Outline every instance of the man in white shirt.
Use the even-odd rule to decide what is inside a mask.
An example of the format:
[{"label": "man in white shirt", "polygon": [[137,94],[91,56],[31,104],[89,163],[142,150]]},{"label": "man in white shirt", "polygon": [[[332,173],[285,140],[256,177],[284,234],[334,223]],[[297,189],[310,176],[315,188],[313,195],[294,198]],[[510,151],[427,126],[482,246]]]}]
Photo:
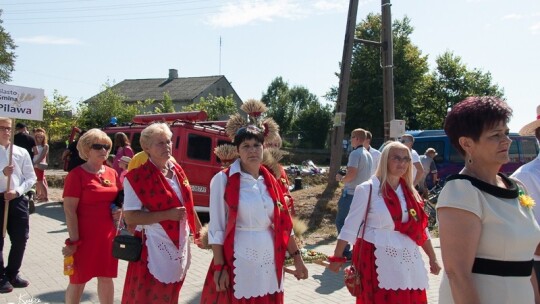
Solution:
[{"label": "man in white shirt", "polygon": [[404,134],[401,138],[401,143],[402,143],[410,149],[412,158],[413,168],[413,185],[416,186],[419,184],[422,179],[424,172],[420,159],[419,154],[413,149],[412,149],[414,142],[414,138],[412,135],[408,134]]},{"label": "man in white shirt", "polygon": [[366,139],[364,142],[364,148],[369,152],[372,157],[373,163],[372,167],[371,174],[374,175],[376,171],[378,166],[381,153],[380,151],[372,147],[371,146],[372,134],[370,131],[366,131]]},{"label": "man in white shirt", "polygon": [[[511,176],[512,177],[517,179],[523,183],[527,189],[529,196],[531,196],[536,203],[533,209],[537,222],[540,222],[540,154],[536,158],[517,169]],[[525,136],[535,135],[536,139],[540,142],[540,105],[537,108],[537,119],[522,128],[519,133],[520,135]],[[534,269],[538,280],[540,277],[540,253],[537,249],[534,256]],[[539,285],[539,291],[540,289],[540,283]]]},{"label": "man in white shirt", "polygon": [[[0,222],[3,226],[5,206],[8,202],[7,229],[11,243],[7,264],[4,263],[3,255],[0,254],[0,293],[6,293],[10,292],[15,288],[26,288],[30,283],[19,276],[19,270],[21,266],[29,233],[29,203],[27,199],[23,194],[27,192],[36,182],[37,178],[35,174],[32,161],[27,150],[13,144],[12,164],[9,166],[9,152],[11,144],[11,128],[12,122],[10,118],[0,117],[0,168],[2,172],[0,175]],[[3,253],[4,242],[4,238],[0,238],[0,249]],[[8,178],[10,178],[10,185],[9,190],[7,187]]]}]

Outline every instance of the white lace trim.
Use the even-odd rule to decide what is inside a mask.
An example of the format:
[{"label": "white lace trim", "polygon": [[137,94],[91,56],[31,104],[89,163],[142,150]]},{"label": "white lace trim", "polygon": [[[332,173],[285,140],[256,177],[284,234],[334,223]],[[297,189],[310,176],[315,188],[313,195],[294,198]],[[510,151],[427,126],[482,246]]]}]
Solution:
[{"label": "white lace trim", "polygon": [[404,289],[423,289],[427,290],[429,287],[427,271],[417,244],[412,241],[411,239],[396,231],[377,231],[375,238],[375,254],[379,286],[381,288],[393,290]]},{"label": "white lace trim", "polygon": [[176,247],[163,228],[159,223],[150,225],[145,225],[145,232],[146,245],[148,249],[148,268],[150,273],[159,281],[165,283],[175,283],[183,280],[190,266],[191,256],[189,238],[189,227],[185,219],[180,222],[180,231],[179,248]]},{"label": "white lace trim", "polygon": [[264,231],[253,231],[237,230],[235,236],[235,248],[234,253],[235,257],[234,266],[235,279],[234,292],[234,297],[238,299],[256,297],[283,291],[283,286],[278,286],[275,264],[272,235],[271,230],[267,229]]}]

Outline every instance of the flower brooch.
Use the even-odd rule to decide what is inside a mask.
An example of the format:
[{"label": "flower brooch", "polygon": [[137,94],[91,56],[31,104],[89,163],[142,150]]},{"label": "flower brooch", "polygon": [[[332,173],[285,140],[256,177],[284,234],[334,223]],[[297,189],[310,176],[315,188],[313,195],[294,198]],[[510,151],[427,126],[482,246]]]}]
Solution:
[{"label": "flower brooch", "polygon": [[520,190],[520,192],[518,198],[521,205],[522,206],[527,208],[530,209],[535,206],[535,201],[530,196],[525,194]]},{"label": "flower brooch", "polygon": [[414,220],[417,221],[418,221],[417,214],[415,210],[411,208],[409,211],[409,213]]}]

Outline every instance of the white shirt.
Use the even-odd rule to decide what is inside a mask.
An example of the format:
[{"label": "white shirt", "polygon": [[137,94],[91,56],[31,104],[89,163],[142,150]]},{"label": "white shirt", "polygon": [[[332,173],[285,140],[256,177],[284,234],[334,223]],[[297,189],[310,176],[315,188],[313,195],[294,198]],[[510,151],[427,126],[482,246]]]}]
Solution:
[{"label": "white shirt", "polygon": [[[10,189],[14,189],[20,196],[30,190],[37,180],[34,170],[33,163],[27,150],[15,145],[13,147],[12,164],[14,168],[13,174],[11,176]],[[0,144],[0,170],[2,170],[9,165],[9,147],[1,146]],[[7,188],[7,176],[0,172],[0,192],[5,192]]]},{"label": "white shirt", "polygon": [[371,175],[373,175],[375,174],[379,163],[379,159],[380,159],[382,153],[378,150],[370,146],[368,150],[372,157],[372,166]]},{"label": "white shirt", "polygon": [[[413,149],[411,149],[412,165],[413,163],[412,169],[413,167],[413,182],[416,178],[417,170],[414,164],[416,163],[420,163],[421,166],[421,164],[419,154]],[[423,171],[420,173],[423,174]]]},{"label": "white shirt", "polygon": [[[533,209],[535,217],[537,222],[540,223],[540,154],[535,159],[526,164],[523,165],[514,172],[511,177],[515,178],[522,182],[525,186],[528,193],[533,199],[536,203]],[[535,260],[540,261],[540,256],[535,256]]]}]

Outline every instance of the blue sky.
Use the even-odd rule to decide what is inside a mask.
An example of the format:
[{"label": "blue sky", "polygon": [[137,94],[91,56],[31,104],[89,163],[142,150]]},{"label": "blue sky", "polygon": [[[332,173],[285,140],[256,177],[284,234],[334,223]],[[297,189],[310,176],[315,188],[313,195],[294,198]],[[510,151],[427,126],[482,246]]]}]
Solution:
[{"label": "blue sky", "polygon": [[[54,88],[74,102],[86,99],[98,93],[105,82],[116,83],[126,79],[149,78],[166,78],[170,68],[178,69],[180,77],[225,75],[242,99],[259,98],[274,78],[281,75],[291,85],[302,85],[322,98],[329,88],[339,84],[335,75],[341,58],[349,0],[178,0],[174,1],[124,0],[113,1],[101,0],[4,0],[2,3],[4,26],[18,45],[16,67],[11,84],[45,89],[47,95],[52,96]],[[511,131],[518,131],[522,125],[536,119],[535,109],[540,103],[540,90],[537,75],[540,67],[540,0],[465,0],[443,1],[414,0],[410,1],[392,1],[392,12],[394,20],[407,15],[415,29],[411,39],[428,57],[432,69],[435,57],[450,49],[471,69],[476,68],[491,72],[495,83],[504,88],[509,103],[514,110],[514,116],[510,124]],[[380,12],[380,1],[360,1],[357,22],[361,22],[370,12]],[[220,36],[222,40],[220,65]]]}]

